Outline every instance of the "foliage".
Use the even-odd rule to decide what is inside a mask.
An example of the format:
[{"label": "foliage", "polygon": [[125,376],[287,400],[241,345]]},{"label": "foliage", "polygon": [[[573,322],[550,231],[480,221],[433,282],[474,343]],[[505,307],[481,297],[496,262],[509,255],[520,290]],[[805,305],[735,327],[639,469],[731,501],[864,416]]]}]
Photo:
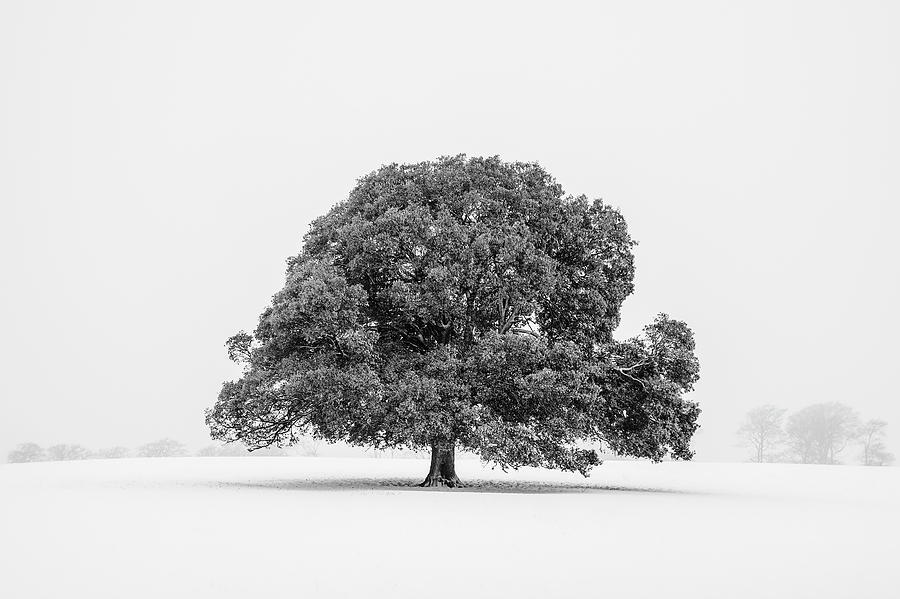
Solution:
[{"label": "foliage", "polygon": [[7,459],[8,463],[20,463],[44,461],[48,459],[45,452],[42,447],[37,444],[28,442],[20,444],[13,450],[9,452]]},{"label": "foliage", "polygon": [[346,200],[313,223],[300,254],[289,260],[285,284],[262,314],[253,335],[241,331],[226,342],[229,356],[245,366],[241,379],[225,383],[206,419],[214,439],[245,442],[251,448],[297,443],[303,434],[377,448],[413,449],[457,445],[503,467],[543,466],[585,473],[600,460],[583,442],[601,442],[617,453],[653,459],[692,457],[689,441],[697,426],[698,406],[684,397],[699,378],[692,331],[682,322],[661,315],[637,338],[619,342],[613,338],[623,300],[633,291],[633,244],[620,213],[598,200],[569,196],[539,165],[460,156],[412,165],[388,165],[362,178]]},{"label": "foliage", "polygon": [[753,461],[757,462],[772,461],[774,457],[774,450],[779,442],[783,441],[784,433],[782,427],[783,416],[786,410],[769,404],[757,407],[748,412],[738,432],[744,443],[753,448],[754,452]]},{"label": "foliage", "polygon": [[858,416],[849,406],[836,402],[813,404],[789,416],[786,428],[789,444],[800,463],[835,464],[839,453],[843,450],[847,443],[856,436],[858,424]]}]

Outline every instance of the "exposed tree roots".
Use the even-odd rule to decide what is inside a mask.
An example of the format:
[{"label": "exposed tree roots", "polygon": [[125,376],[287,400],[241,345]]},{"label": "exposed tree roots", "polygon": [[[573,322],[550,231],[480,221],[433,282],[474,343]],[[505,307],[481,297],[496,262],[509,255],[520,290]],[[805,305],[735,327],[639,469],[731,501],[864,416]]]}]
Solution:
[{"label": "exposed tree roots", "polygon": [[416,485],[419,487],[436,487],[445,486],[451,488],[459,488],[466,486],[455,476],[448,478],[441,475],[435,476],[429,475],[423,482]]}]

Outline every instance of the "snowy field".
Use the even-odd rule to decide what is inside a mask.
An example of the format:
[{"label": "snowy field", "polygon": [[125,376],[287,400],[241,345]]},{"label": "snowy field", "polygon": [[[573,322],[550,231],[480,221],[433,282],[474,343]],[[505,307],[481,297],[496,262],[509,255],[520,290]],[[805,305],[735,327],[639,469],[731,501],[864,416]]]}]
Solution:
[{"label": "snowy field", "polygon": [[0,597],[11,599],[50,598],[121,598],[542,597],[838,598],[900,597],[900,468],[690,463],[606,462],[591,477],[529,469],[504,474],[472,460],[458,460],[457,472],[471,487],[457,490],[413,488],[428,470],[426,460],[323,458],[181,458],[0,465]]}]

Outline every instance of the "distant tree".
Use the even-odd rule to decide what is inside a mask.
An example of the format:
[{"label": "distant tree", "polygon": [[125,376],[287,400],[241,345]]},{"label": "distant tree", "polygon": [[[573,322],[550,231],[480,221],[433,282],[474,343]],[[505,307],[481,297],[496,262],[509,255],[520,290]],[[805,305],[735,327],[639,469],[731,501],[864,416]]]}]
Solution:
[{"label": "distant tree", "polygon": [[198,456],[203,457],[245,457],[250,455],[248,450],[245,446],[235,443],[231,444],[217,445],[209,445],[200,449],[197,453]]},{"label": "distant tree", "polygon": [[205,446],[198,450],[196,455],[199,457],[219,457],[219,450],[224,446],[214,445]]},{"label": "distant tree", "polygon": [[745,444],[751,447],[754,452],[752,461],[759,462],[770,461],[773,456],[773,451],[778,443],[782,442],[784,435],[782,428],[782,422],[785,410],[772,405],[763,405],[749,411],[746,415],[738,433]]},{"label": "distant tree", "polygon": [[104,448],[94,452],[93,457],[100,459],[117,459],[126,458],[131,455],[131,450],[125,447],[119,446],[113,446],[115,447]]},{"label": "distant tree", "polygon": [[836,402],[811,405],[796,412],[788,418],[786,429],[789,444],[797,459],[802,463],[833,464],[837,463],[837,456],[857,434],[858,418],[856,414],[849,406]]},{"label": "distant tree", "polygon": [[181,457],[187,455],[187,450],[183,444],[173,439],[166,438],[146,444],[138,448],[138,457]]},{"label": "distant tree", "polygon": [[303,435],[383,449],[431,449],[431,468],[422,485],[458,485],[454,454],[458,446],[502,467],[536,466],[587,473],[600,459],[585,443],[600,440],[617,453],[654,460],[691,458],[690,441],[698,426],[699,405],[685,397],[700,376],[692,330],[684,323],[661,314],[637,339],[615,340],[622,302],[633,291],[633,244],[621,213],[600,201],[570,196],[539,164],[457,156],[411,165],[389,164],[360,179],[350,196],[312,224],[300,254],[289,260],[285,286],[263,312],[253,335],[241,331],[227,342],[229,356],[245,366],[241,379],[225,383],[206,419],[213,438],[260,447],[295,444]]},{"label": "distant tree", "polygon": [[82,460],[87,459],[91,457],[91,452],[86,448],[80,445],[74,444],[59,444],[48,447],[47,451],[48,459],[52,461],[59,461]]},{"label": "distant tree", "polygon": [[892,453],[888,451],[886,446],[883,440],[879,439],[874,441],[869,449],[869,463],[866,465],[875,466],[886,466],[890,465],[894,462],[895,457]]},{"label": "distant tree", "polygon": [[13,463],[37,462],[47,460],[46,453],[41,446],[31,442],[18,445],[14,450],[10,451],[7,457],[8,462]]},{"label": "distant tree", "polygon": [[309,457],[317,457],[321,446],[321,441],[312,436],[304,436],[299,443],[302,454]]},{"label": "distant tree", "polygon": [[862,424],[859,429],[859,438],[863,446],[863,452],[862,454],[863,464],[867,466],[879,466],[888,465],[893,462],[894,456],[887,451],[884,441],[884,435],[887,425],[886,421],[878,419],[871,419]]},{"label": "distant tree", "polygon": [[293,455],[296,455],[296,451],[286,447],[271,446],[254,450],[249,455],[256,457],[281,457]]}]

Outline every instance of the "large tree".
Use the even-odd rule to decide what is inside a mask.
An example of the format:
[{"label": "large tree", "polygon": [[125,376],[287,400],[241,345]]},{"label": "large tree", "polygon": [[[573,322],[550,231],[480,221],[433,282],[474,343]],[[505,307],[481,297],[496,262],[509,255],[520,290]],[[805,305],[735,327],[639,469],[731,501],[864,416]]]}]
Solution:
[{"label": "large tree", "polygon": [[225,383],[206,420],[215,439],[243,442],[252,448],[294,443],[306,432],[326,440],[384,448],[431,448],[431,469],[422,485],[460,485],[453,462],[456,448],[469,450],[502,467],[541,466],[583,473],[600,462],[597,453],[583,444],[597,441],[615,453],[660,460],[666,456],[691,459],[690,439],[697,427],[698,405],[683,396],[699,378],[692,331],[682,322],[660,315],[637,339],[614,340],[622,302],[633,291],[633,244],[621,213],[599,201],[565,195],[560,185],[537,164],[458,156],[410,165],[389,164],[362,178],[346,200],[312,223],[300,254],[289,259],[285,285],[262,314],[254,334],[239,333],[227,341],[229,356],[245,366],[241,379]]}]

